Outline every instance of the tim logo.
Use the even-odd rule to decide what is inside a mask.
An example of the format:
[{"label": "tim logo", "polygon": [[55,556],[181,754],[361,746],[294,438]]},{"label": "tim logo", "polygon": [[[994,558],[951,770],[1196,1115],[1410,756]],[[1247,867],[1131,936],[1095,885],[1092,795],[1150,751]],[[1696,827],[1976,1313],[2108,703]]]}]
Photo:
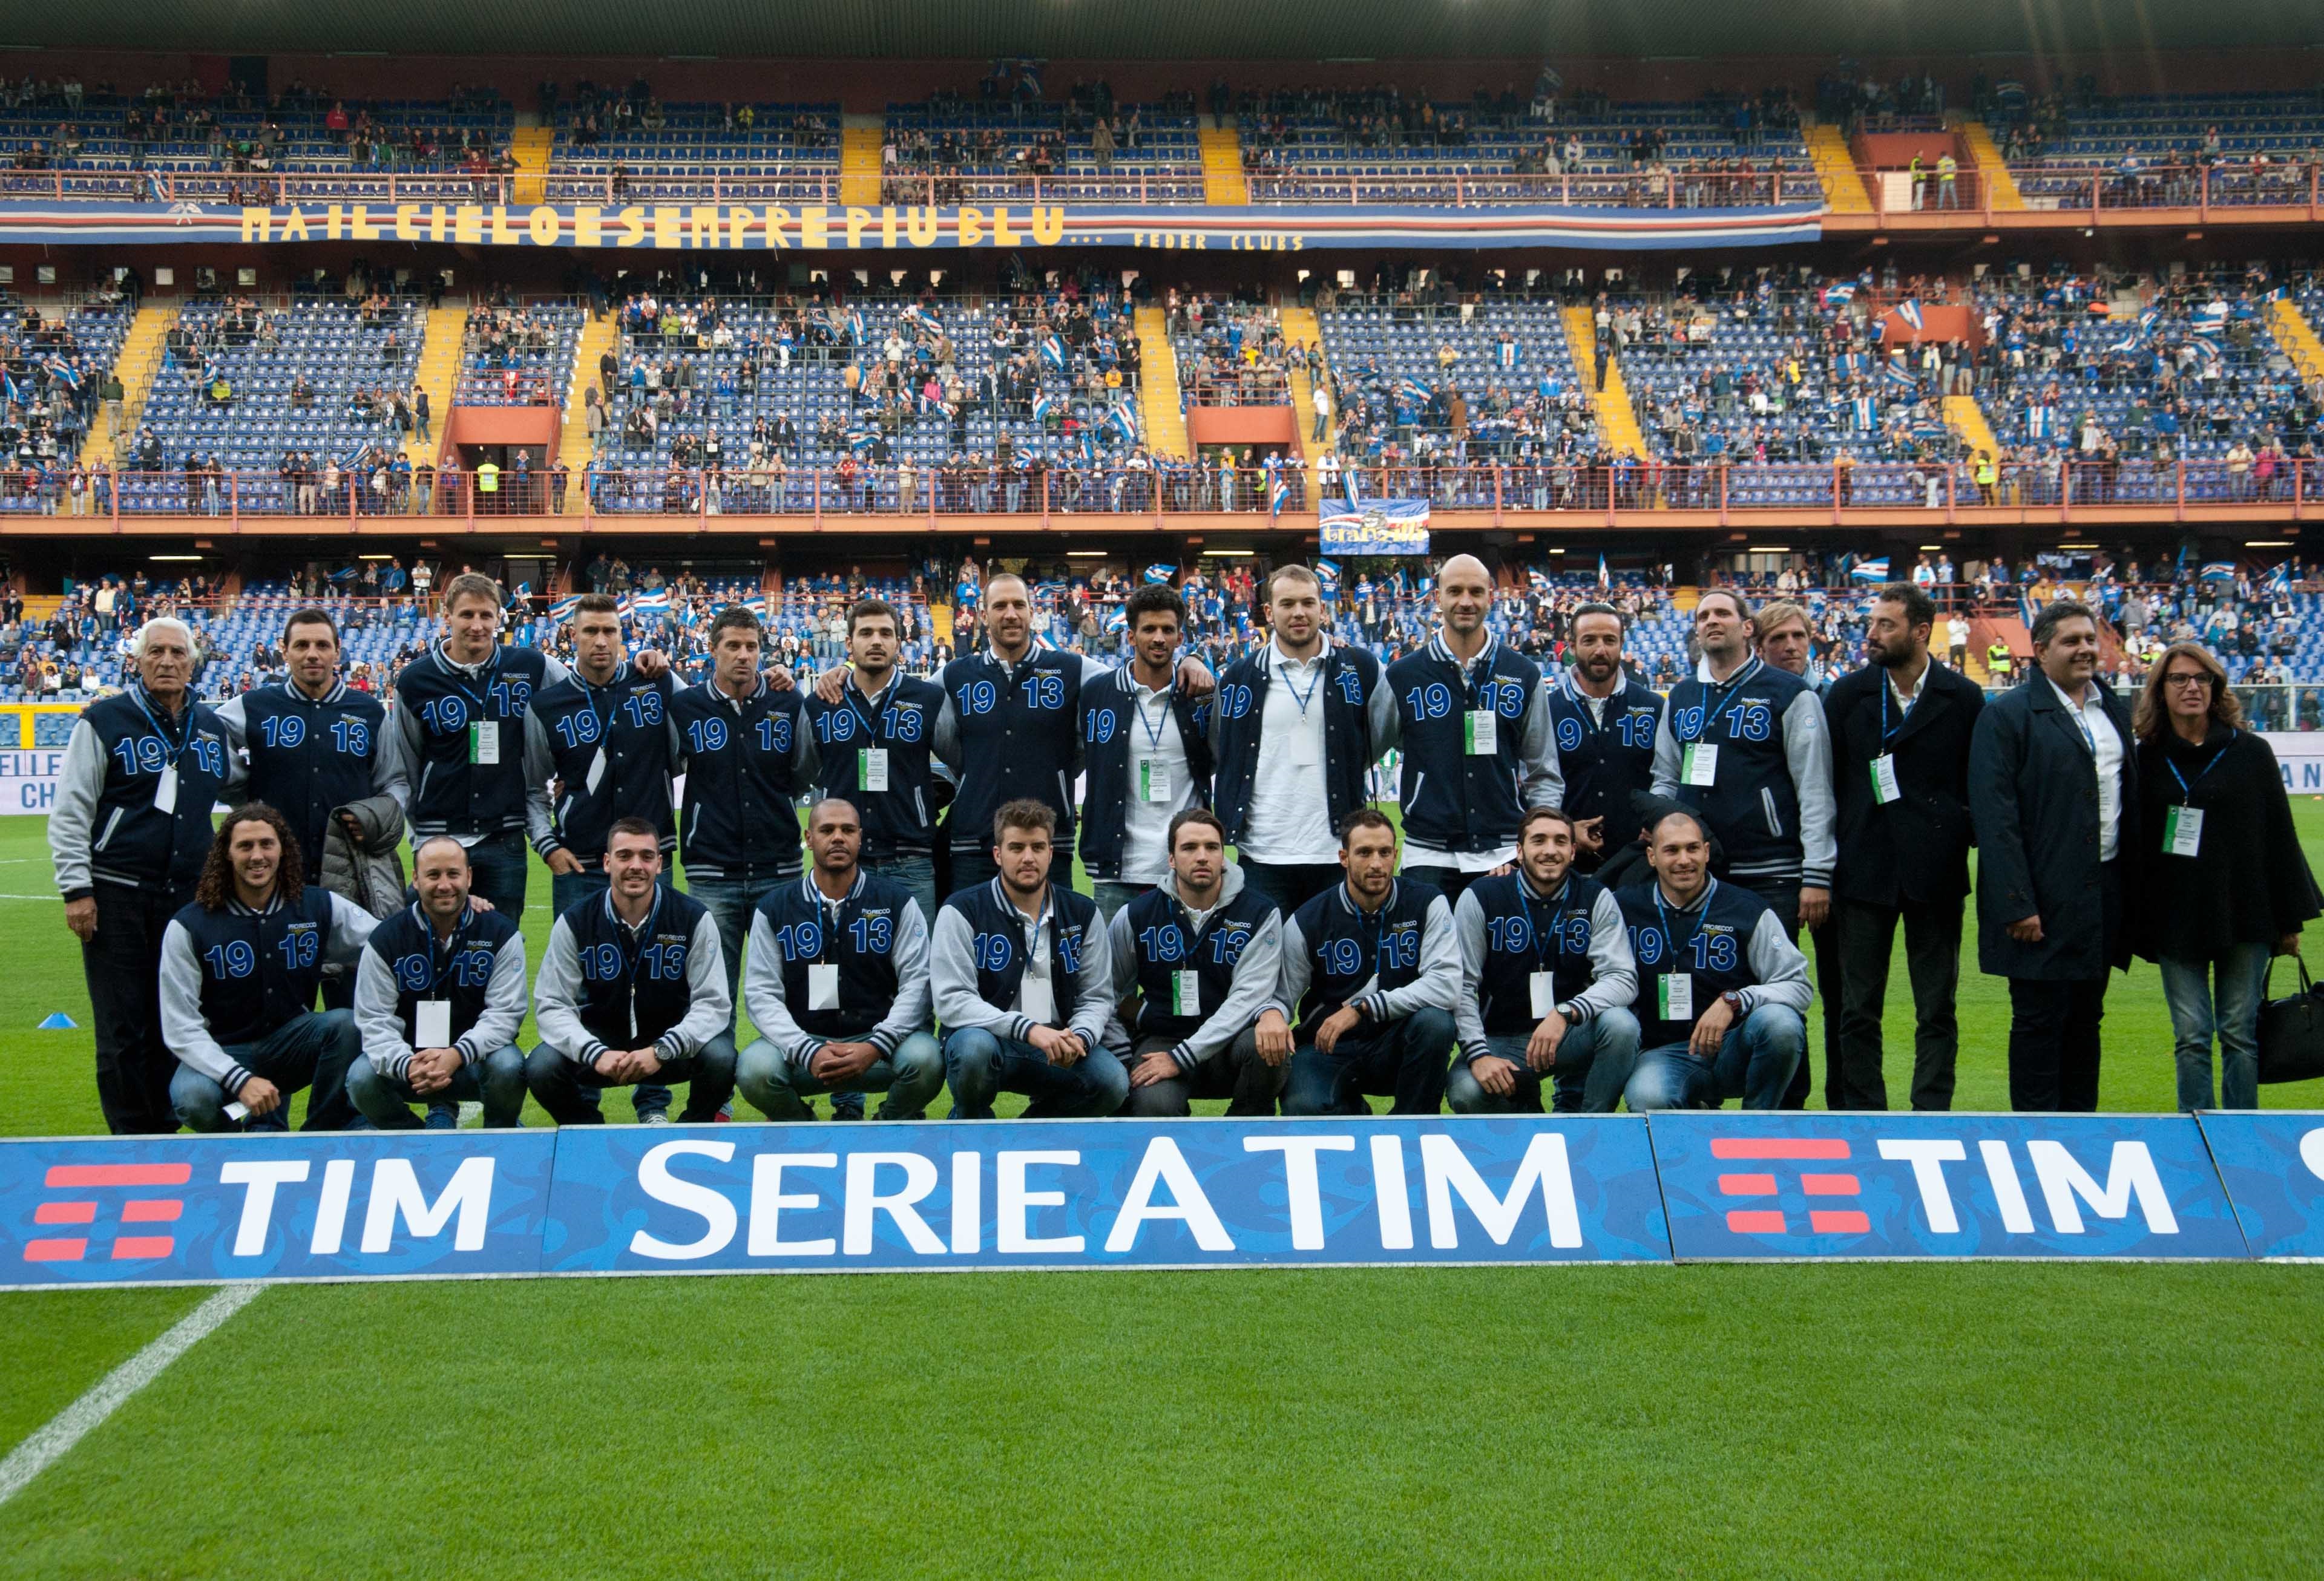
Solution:
[{"label": "tim logo", "polygon": [[78,1232],[27,1239],[23,1249],[23,1261],[33,1263],[81,1262],[91,1256],[93,1238],[105,1256],[115,1262],[168,1258],[174,1251],[174,1236],[138,1230],[131,1227],[174,1224],[186,1207],[182,1197],[141,1194],[154,1188],[184,1187],[191,1181],[190,1163],[158,1164],[55,1165],[46,1170],[43,1182],[48,1190],[73,1195],[39,1203],[33,1215],[35,1225],[75,1229]]},{"label": "tim logo", "polygon": [[[1852,1172],[1822,1167],[1847,1162],[1852,1154],[1849,1142],[1836,1138],[1766,1138],[1736,1136],[1711,1139],[1711,1157],[1723,1163],[1783,1164],[1785,1175],[1795,1172],[1795,1190],[1814,1202],[1831,1201],[1835,1206],[1809,1208],[1805,1225],[1795,1228],[1781,1208],[1731,1207],[1725,1216],[1730,1233],[1777,1235],[1804,1231],[1816,1234],[1865,1234],[1871,1228],[1868,1214],[1844,1203],[1861,1195],[1859,1178]],[[1766,1200],[1778,1196],[1782,1186],[1776,1170],[1722,1171],[1716,1179],[1722,1198]]]}]

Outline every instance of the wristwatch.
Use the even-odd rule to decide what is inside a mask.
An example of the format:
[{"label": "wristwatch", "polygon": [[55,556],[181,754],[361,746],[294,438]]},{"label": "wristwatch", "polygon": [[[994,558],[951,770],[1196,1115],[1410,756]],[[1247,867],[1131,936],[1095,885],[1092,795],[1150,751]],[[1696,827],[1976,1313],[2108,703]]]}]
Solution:
[{"label": "wristwatch", "polygon": [[1744,1014],[1744,1005],[1739,992],[1730,990],[1721,994],[1720,999],[1734,1016],[1739,1017]]}]

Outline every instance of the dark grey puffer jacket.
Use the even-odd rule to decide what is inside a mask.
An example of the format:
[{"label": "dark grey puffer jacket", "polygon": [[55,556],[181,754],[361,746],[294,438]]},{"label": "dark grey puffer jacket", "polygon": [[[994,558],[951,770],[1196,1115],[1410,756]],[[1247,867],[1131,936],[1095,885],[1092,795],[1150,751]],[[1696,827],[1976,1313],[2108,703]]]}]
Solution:
[{"label": "dark grey puffer jacket", "polygon": [[[321,874],[323,886],[330,892],[344,896],[375,917],[385,918],[406,905],[404,875],[399,852],[404,829],[404,812],[392,795],[381,795],[353,802],[335,810],[326,827]],[[351,835],[344,820],[352,818],[360,832],[360,838]]]}]

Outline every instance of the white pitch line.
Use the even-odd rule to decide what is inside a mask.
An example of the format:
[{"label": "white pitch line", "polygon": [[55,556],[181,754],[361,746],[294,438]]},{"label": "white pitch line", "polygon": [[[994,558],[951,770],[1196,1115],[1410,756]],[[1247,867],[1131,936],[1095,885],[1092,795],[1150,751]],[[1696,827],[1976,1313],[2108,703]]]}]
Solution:
[{"label": "white pitch line", "polygon": [[217,1291],[185,1318],[127,1360],[0,1460],[0,1504],[5,1503],[194,1345],[216,1330],[258,1295],[264,1287],[254,1282],[228,1285]]}]

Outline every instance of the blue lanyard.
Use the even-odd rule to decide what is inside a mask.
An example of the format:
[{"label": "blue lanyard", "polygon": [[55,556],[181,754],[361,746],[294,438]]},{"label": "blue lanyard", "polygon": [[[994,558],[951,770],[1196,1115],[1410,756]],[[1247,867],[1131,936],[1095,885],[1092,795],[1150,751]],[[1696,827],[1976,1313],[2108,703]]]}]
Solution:
[{"label": "blue lanyard", "polygon": [[1139,696],[1133,681],[1130,698],[1141,728],[1147,735],[1153,750],[1158,753],[1160,749],[1160,737],[1165,724],[1168,722],[1175,702],[1176,686],[1175,676],[1171,685],[1162,694],[1163,707],[1157,719],[1149,725],[1145,712],[1143,699]]},{"label": "blue lanyard", "polygon": [[2087,700],[2087,692],[2082,698],[2070,702],[2066,709],[2076,727],[2082,735],[2095,760],[2097,754],[2094,734],[2087,722],[2082,705]]},{"label": "blue lanyard", "polygon": [[[877,703],[893,690],[898,677],[892,674],[890,680],[879,694],[871,698],[872,707],[868,713],[858,702],[860,692],[851,682],[843,687],[844,701],[849,711],[862,721],[868,733],[875,740],[879,738],[878,721],[881,712]],[[762,679],[760,688],[763,694],[765,684]]]},{"label": "blue lanyard", "polygon": [[[1554,905],[1551,933],[1557,941],[1556,958],[1563,961],[1566,954],[1563,940],[1563,922],[1570,914],[1564,903],[1571,891],[1572,878],[1570,873],[1554,896],[1547,897]],[[1547,967],[1552,963],[1544,958],[1541,944],[1543,933],[1535,915],[1532,894],[1524,876],[1519,875],[1519,895],[1526,910],[1534,938],[1536,967]]]},{"label": "blue lanyard", "polygon": [[1884,676],[1881,691],[1882,712],[1880,738],[1884,749],[1909,722],[1909,711],[1901,714],[1894,730],[1890,729],[1888,722],[1891,687]]},{"label": "blue lanyard", "polygon": [[2192,781],[2187,780],[2177,764],[2166,756],[2165,762],[2182,790],[2182,804],[2190,804],[2194,784],[2200,783],[2224,756],[2227,749],[2223,746],[2202,768]]},{"label": "blue lanyard", "polygon": [[661,891],[659,878],[654,887],[652,906],[648,916],[637,931],[634,944],[631,940],[630,930],[614,907],[609,889],[606,899],[607,911],[616,925],[617,945],[625,965],[627,979],[634,994],[636,968],[647,946],[645,942],[651,936],[654,924],[658,918]]},{"label": "blue lanyard", "polygon": [[484,696],[470,689],[461,671],[448,657],[448,647],[444,651],[443,665],[452,685],[468,698],[475,706],[478,719],[493,718],[485,701],[493,689],[500,666],[499,648],[495,646],[493,656],[483,674]]},{"label": "blue lanyard", "polygon": [[[583,677],[576,668],[573,676],[580,686],[589,711],[598,726],[597,740],[602,742],[611,732],[613,714],[601,712],[598,705],[599,688]],[[623,668],[618,667],[604,687],[608,694],[621,680]]]},{"label": "blue lanyard", "polygon": [[1601,733],[1604,727],[1597,713],[1589,706],[1592,701],[1602,703],[1610,712],[1622,699],[1624,690],[1618,689],[1605,699],[1592,699],[1576,685],[1570,671],[1563,681],[1563,691],[1572,704],[1582,730],[1585,735]]},{"label": "blue lanyard", "polygon": [[141,682],[130,694],[133,701],[167,748],[171,749],[166,760],[167,767],[174,770],[189,745],[193,732],[193,702],[189,694],[185,700],[183,722],[179,737],[173,743],[168,731],[146,701],[148,694]]},{"label": "blue lanyard", "polygon": [[438,946],[432,921],[416,903],[412,913],[420,922],[430,945],[431,975],[428,990],[432,997],[462,953],[466,936],[466,930],[475,915],[472,909],[465,907],[447,946],[444,950],[439,965],[438,959]]},{"label": "blue lanyard", "polygon": [[1707,740],[1710,727],[1722,707],[1757,672],[1764,662],[1755,657],[1725,685],[1713,690],[1705,683],[1709,700],[1705,703],[1702,723],[1692,739],[1697,741]]},{"label": "blue lanyard", "polygon": [[[1671,960],[1676,961],[1679,953],[1665,906],[1661,885],[1658,881],[1653,886],[1661,932]],[[1714,878],[1710,879],[1702,901],[1694,914],[1694,925],[1689,933],[1690,942],[1698,934],[1719,883]]]},{"label": "blue lanyard", "polygon": [[[1287,692],[1293,698],[1304,721],[1316,693],[1320,688],[1324,671],[1324,655],[1319,654],[1315,661],[1317,671],[1304,698],[1286,672],[1284,677]],[[1270,653],[1267,666],[1271,677],[1274,669],[1273,657]]]}]

